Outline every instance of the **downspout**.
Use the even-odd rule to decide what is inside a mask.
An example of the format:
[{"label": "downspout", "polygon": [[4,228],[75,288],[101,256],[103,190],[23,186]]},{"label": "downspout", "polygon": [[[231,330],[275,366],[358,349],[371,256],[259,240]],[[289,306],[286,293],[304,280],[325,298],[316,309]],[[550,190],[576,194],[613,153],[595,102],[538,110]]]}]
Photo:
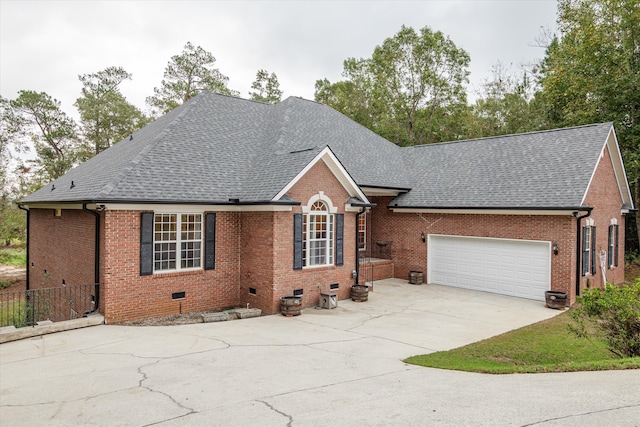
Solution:
[{"label": "downspout", "polygon": [[359,282],[360,260],[359,257],[359,244],[358,237],[359,217],[366,213],[366,208],[362,208],[362,210],[356,213],[355,219],[356,223],[355,244],[355,251],[356,259],[354,280],[354,284],[357,285]]},{"label": "downspout", "polygon": [[579,212],[577,211],[573,213],[573,216],[576,217],[577,242],[576,261],[576,277],[575,286],[576,296],[580,295],[581,264],[582,254],[582,246],[581,235],[582,237],[581,228],[581,219],[586,218],[590,216],[593,208],[584,208],[588,212],[584,215],[578,216]]},{"label": "downspout", "polygon": [[30,290],[30,263],[29,246],[30,214],[30,210],[26,208],[21,204],[18,204],[18,208],[26,212],[26,291]]},{"label": "downspout", "polygon": [[82,314],[84,318],[89,314],[96,312],[98,310],[100,299],[99,268],[100,256],[100,215],[95,211],[89,210],[86,203],[83,203],[82,208],[83,211],[92,215],[95,217],[95,234],[94,261],[94,274],[95,296],[94,307]]}]

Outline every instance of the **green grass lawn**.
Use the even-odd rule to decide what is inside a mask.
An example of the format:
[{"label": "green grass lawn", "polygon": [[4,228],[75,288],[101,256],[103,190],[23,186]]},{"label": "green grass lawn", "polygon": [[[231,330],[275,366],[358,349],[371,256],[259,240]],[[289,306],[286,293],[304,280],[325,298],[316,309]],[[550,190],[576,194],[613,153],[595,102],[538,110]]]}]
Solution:
[{"label": "green grass lawn", "polygon": [[610,353],[602,342],[594,342],[576,337],[568,331],[567,325],[572,322],[567,311],[553,318],[494,337],[452,350],[410,357],[404,362],[427,367],[486,373],[523,373],[580,371],[618,369],[640,369],[640,357],[620,359]]},{"label": "green grass lawn", "polygon": [[11,265],[23,267],[26,266],[26,250],[24,246],[12,246],[8,247],[0,247],[0,265]]}]

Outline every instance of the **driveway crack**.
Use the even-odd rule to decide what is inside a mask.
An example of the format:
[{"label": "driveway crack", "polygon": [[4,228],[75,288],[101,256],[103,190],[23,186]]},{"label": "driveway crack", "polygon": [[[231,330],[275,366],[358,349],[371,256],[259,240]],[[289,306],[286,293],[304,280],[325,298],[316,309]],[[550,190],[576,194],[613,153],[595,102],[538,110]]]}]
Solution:
[{"label": "driveway crack", "polygon": [[291,427],[293,423],[293,418],[292,416],[281,411],[277,409],[273,406],[267,402],[262,400],[255,400],[255,401],[263,404],[269,408],[273,411],[287,418],[288,418],[289,422],[287,423],[287,427]]},{"label": "driveway crack", "polygon": [[197,412],[192,408],[188,407],[177,401],[174,397],[167,393],[160,391],[154,389],[150,387],[143,384],[148,378],[147,374],[142,370],[145,368],[154,365],[160,362],[158,359],[157,361],[138,367],[137,371],[142,377],[138,383],[138,387],[145,389],[153,393],[157,393],[166,397],[174,403],[178,407],[188,411],[185,415],[193,414]]},{"label": "driveway crack", "polygon": [[587,412],[583,413],[573,414],[565,416],[557,417],[546,419],[523,425],[520,427],[529,427],[555,421],[560,420],[579,417],[589,415],[608,412],[623,409],[638,407],[640,407],[640,404],[632,404],[634,405],[629,405],[611,408],[600,410]]}]

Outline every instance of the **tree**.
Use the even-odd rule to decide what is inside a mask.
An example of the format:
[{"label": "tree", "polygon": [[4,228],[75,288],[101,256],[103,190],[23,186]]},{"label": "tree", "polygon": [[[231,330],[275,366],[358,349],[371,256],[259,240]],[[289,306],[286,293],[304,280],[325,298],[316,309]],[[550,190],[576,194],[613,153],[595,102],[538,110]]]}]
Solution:
[{"label": "tree", "polygon": [[480,96],[472,106],[472,117],[466,131],[469,137],[484,137],[520,133],[538,130],[545,128],[544,114],[539,101],[534,98],[534,86],[527,72],[514,72],[510,69],[505,68],[500,62],[492,67],[493,78],[484,82]]},{"label": "tree", "polygon": [[194,46],[188,41],[181,54],[172,56],[165,69],[164,76],[159,88],[154,88],[154,95],[146,99],[147,104],[157,112],[165,113],[182,104],[204,90],[208,90],[224,94],[237,96],[238,92],[230,90],[227,85],[229,78],[221,73],[214,66],[216,59],[211,53],[198,46]]},{"label": "tree", "polygon": [[11,178],[9,172],[10,165],[12,161],[12,157],[9,145],[11,141],[8,128],[9,124],[7,119],[11,108],[8,100],[0,96],[0,163],[2,166],[0,169],[0,240],[6,244],[10,244],[11,240],[22,237],[26,226],[25,213],[18,209],[15,203],[14,188],[11,184]]},{"label": "tree", "polygon": [[[546,56],[538,68],[541,87],[540,99],[545,105],[549,122],[556,127],[608,121],[614,121],[627,172],[633,191],[634,202],[637,208],[640,202],[640,89],[640,3],[636,0],[561,0],[558,7],[558,26],[561,34],[548,45]],[[640,211],[636,211],[636,224],[640,224]],[[636,233],[640,241],[640,227],[636,227]]]},{"label": "tree", "polygon": [[75,104],[80,114],[80,125],[87,149],[84,157],[88,158],[108,148],[125,137],[147,124],[149,120],[140,110],[128,102],[119,90],[119,86],[123,81],[131,79],[131,74],[127,73],[122,67],[109,67],[96,73],[80,75],[79,79],[83,85],[81,97],[77,99]]},{"label": "tree", "polygon": [[35,149],[36,157],[32,162],[36,168],[34,172],[39,181],[48,182],[62,175],[72,167],[77,158],[78,142],[75,122],[61,110],[59,101],[42,92],[38,92],[21,90],[18,97],[14,100],[9,101],[9,108],[5,115],[7,136],[16,149],[29,150],[31,142]]},{"label": "tree", "polygon": [[11,159],[11,153],[9,149],[9,144],[10,140],[8,126],[8,116],[10,113],[10,108],[9,100],[1,96],[0,97],[0,165],[3,165],[0,169],[0,190],[3,194],[8,182],[8,169]]},{"label": "tree", "polygon": [[460,134],[456,118],[465,113],[467,108],[465,86],[468,80],[469,55],[442,33],[426,27],[417,32],[412,28],[403,26],[398,33],[375,48],[371,58],[358,60],[351,58],[345,61],[343,76],[348,79],[343,84],[335,86],[324,80],[316,82],[316,98],[335,103],[330,105],[386,138],[400,145],[412,145],[459,138]]},{"label": "tree", "polygon": [[280,87],[276,74],[274,73],[269,74],[266,70],[260,69],[256,75],[256,80],[252,83],[251,88],[254,91],[249,93],[251,100],[273,104],[280,103],[283,92]]},{"label": "tree", "polygon": [[373,81],[368,69],[368,60],[349,58],[343,62],[343,74],[344,80],[332,84],[328,79],[317,80],[315,86],[315,101],[324,103],[341,112],[360,124],[374,131],[378,130],[382,124],[376,120],[380,116],[373,108]]}]

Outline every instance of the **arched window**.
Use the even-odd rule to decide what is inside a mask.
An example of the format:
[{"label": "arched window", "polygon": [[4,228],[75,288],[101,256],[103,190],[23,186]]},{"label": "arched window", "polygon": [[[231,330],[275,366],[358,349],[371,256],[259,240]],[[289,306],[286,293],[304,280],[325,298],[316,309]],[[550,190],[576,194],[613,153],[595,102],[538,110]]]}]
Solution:
[{"label": "arched window", "polygon": [[329,265],[334,263],[334,215],[330,213],[330,209],[323,200],[316,200],[311,206],[308,212],[304,214],[303,229],[303,266],[310,266]]}]

